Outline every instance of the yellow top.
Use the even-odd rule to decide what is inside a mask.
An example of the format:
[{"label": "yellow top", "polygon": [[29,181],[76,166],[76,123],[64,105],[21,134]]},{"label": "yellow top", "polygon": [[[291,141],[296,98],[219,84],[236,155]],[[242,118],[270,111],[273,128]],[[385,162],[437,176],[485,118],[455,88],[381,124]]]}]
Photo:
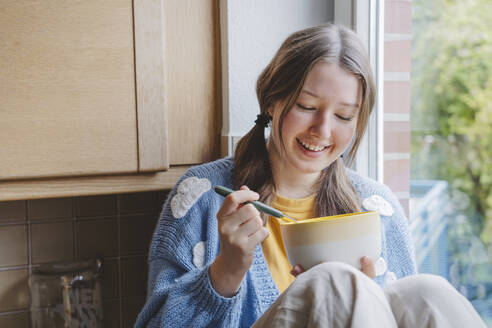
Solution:
[{"label": "yellow top", "polygon": [[[278,221],[275,217],[270,217],[266,225],[270,233],[269,237],[264,240],[262,244],[263,253],[270,271],[279,291],[282,292],[294,281],[294,277],[290,273],[292,267],[288,260],[283,243]],[[314,206],[315,194],[308,197],[300,199],[291,199],[276,195],[272,201],[271,206],[281,211],[285,214],[294,218],[299,221],[309,219],[314,217]]]}]

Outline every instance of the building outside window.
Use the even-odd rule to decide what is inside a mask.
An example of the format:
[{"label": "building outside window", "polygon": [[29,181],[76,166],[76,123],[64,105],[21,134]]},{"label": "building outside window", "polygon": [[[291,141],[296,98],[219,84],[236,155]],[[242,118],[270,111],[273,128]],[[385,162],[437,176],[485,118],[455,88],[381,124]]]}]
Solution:
[{"label": "building outside window", "polygon": [[384,26],[383,83],[382,97],[383,109],[378,114],[382,115],[382,124],[377,127],[382,133],[382,172],[379,178],[395,192],[408,215],[415,245],[419,272],[442,275],[466,297],[467,297],[488,325],[492,327],[492,18],[492,2],[485,0],[458,1],[444,0],[387,1],[379,12],[378,23]]}]

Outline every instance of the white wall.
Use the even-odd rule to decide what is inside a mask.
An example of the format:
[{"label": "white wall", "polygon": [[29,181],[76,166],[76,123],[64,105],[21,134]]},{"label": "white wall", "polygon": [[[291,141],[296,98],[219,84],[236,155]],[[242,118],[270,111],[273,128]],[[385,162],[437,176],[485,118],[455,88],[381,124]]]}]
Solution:
[{"label": "white wall", "polygon": [[333,0],[221,0],[221,23],[222,61],[223,114],[222,143],[227,142],[227,153],[231,154],[232,146],[231,140],[235,140],[249,131],[253,125],[259,110],[255,91],[256,81],[258,76],[274,55],[277,49],[288,35],[297,30],[333,20]]}]

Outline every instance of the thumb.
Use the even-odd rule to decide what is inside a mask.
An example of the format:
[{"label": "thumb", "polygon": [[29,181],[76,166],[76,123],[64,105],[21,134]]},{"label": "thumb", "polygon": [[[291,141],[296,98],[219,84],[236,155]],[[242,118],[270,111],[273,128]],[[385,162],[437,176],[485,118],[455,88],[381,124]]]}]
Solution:
[{"label": "thumb", "polygon": [[361,271],[371,278],[373,278],[372,279],[376,277],[376,274],[374,262],[370,257],[366,256],[365,256],[361,258],[361,263],[362,269]]}]

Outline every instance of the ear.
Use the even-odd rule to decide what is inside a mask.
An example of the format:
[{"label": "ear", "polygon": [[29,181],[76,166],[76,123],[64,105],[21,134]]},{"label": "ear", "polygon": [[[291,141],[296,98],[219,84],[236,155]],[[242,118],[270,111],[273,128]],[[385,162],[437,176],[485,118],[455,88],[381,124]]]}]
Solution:
[{"label": "ear", "polygon": [[267,113],[271,118],[273,118],[274,111],[274,107],[272,104],[269,108],[268,106]]}]

